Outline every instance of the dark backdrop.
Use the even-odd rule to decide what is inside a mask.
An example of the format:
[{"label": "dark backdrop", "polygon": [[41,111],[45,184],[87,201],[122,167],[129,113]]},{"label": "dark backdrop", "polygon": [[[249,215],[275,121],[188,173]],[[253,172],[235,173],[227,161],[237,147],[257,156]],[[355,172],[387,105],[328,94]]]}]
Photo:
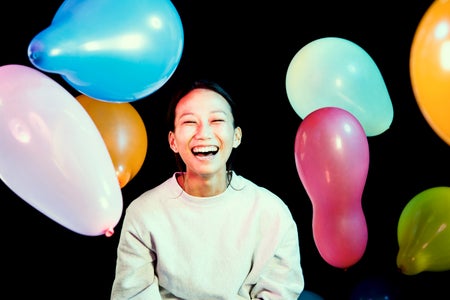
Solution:
[{"label": "dark backdrop", "polygon": [[[167,145],[166,133],[162,129],[168,96],[179,83],[193,78],[206,77],[219,81],[244,106],[243,143],[238,151],[235,163],[237,172],[268,188],[283,198],[290,207],[299,226],[302,261],[307,289],[329,299],[349,299],[363,280],[377,278],[393,286],[385,294],[392,299],[432,299],[441,294],[449,298],[450,272],[425,272],[412,276],[403,275],[397,269],[397,223],[404,206],[419,192],[432,187],[449,185],[450,147],[433,132],[419,110],[412,91],[409,74],[409,53],[417,25],[432,1],[416,0],[400,3],[384,0],[372,2],[356,1],[292,1],[288,0],[251,4],[244,1],[224,1],[178,0],[174,2],[184,25],[185,41],[183,56],[172,78],[154,94],[132,103],[145,122],[148,135],[148,154],[139,174],[122,189],[125,208],[137,195],[167,179],[175,169],[172,154]],[[293,111],[286,96],[285,77],[288,65],[297,51],[313,40],[329,36],[345,38],[361,46],[375,61],[383,76],[394,107],[394,117],[391,127],[380,135],[368,138],[370,153],[369,172],[362,200],[369,236],[367,247],[362,260],[346,270],[333,267],[325,262],[318,253],[312,235],[312,207],[296,171],[293,152],[295,135],[301,120]],[[1,182],[0,189],[2,272],[2,290],[18,299],[42,298],[49,299],[108,299],[114,275],[116,250],[122,218],[116,228],[116,234],[109,238],[103,236],[93,237],[79,235],[59,225],[29,205]],[[32,66],[27,57],[27,46],[33,37],[48,26],[62,1],[16,1],[1,5],[0,32],[0,65],[17,64]],[[58,76],[47,74],[76,95]]]}]

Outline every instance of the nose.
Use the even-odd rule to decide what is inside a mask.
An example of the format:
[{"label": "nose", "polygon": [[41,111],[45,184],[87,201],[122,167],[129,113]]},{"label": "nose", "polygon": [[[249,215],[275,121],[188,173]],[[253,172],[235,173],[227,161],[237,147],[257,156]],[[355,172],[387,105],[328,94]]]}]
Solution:
[{"label": "nose", "polygon": [[207,123],[202,123],[198,128],[196,135],[197,138],[200,139],[204,139],[211,138],[212,136],[212,131],[213,133],[212,127]]}]

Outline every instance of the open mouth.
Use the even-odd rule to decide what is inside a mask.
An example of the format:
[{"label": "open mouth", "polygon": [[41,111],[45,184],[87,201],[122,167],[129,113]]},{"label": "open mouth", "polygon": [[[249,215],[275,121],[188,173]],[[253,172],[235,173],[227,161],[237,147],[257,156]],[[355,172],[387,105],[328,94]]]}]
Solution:
[{"label": "open mouth", "polygon": [[204,146],[200,147],[196,147],[192,148],[192,152],[195,156],[199,156],[203,157],[210,156],[217,154],[218,150],[219,150],[217,146]]}]

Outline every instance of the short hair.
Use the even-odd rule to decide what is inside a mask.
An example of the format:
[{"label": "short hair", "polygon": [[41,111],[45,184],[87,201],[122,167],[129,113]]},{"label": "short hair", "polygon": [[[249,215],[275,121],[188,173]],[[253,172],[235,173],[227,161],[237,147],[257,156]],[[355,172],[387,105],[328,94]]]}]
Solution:
[{"label": "short hair", "polygon": [[195,89],[205,89],[213,91],[219,94],[227,101],[230,106],[234,121],[232,126],[236,127],[240,126],[238,112],[237,104],[223,87],[216,82],[206,79],[200,79],[192,82],[186,85],[181,87],[174,95],[170,101],[167,113],[167,119],[166,119],[169,132],[174,130],[175,112],[176,107],[179,101],[186,95],[190,92]]}]

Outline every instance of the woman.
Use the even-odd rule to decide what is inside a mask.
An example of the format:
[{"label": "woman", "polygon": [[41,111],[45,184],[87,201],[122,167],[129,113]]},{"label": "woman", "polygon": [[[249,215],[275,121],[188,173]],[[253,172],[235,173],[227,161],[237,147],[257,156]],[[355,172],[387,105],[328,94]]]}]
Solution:
[{"label": "woman", "polygon": [[116,272],[110,299],[170,299],[203,300],[270,299],[297,300],[304,287],[304,283],[300,260],[299,241],[297,227],[288,208],[282,200],[271,192],[236,174],[231,168],[230,154],[241,144],[242,132],[235,118],[235,104],[227,93],[215,82],[197,81],[175,97],[168,114],[170,130],[168,136],[169,146],[180,160],[182,168],[160,185],[146,192],[130,203],[125,214],[117,252]]}]

